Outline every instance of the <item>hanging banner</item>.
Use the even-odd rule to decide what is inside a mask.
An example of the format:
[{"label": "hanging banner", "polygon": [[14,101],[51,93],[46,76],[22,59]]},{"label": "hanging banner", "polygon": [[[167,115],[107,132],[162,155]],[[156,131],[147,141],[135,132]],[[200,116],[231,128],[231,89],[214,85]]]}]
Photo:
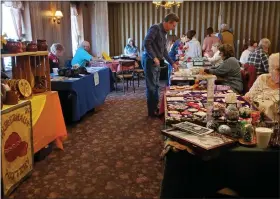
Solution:
[{"label": "hanging banner", "polygon": [[32,116],[31,105],[30,101],[29,101],[13,106],[5,110],[1,111],[2,120],[1,121],[1,142],[2,168],[2,175],[3,191],[6,196],[10,194],[17,186],[20,183],[24,180],[24,178],[31,174],[31,172],[33,169],[33,151],[32,128]]}]

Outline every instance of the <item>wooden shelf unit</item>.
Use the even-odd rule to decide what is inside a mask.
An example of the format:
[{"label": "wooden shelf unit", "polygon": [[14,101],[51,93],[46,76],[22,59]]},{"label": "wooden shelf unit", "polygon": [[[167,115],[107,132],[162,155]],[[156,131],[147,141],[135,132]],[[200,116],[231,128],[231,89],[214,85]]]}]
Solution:
[{"label": "wooden shelf unit", "polygon": [[30,84],[33,89],[36,83],[35,80],[37,76],[43,77],[43,75],[46,79],[46,89],[47,91],[51,91],[50,73],[50,69],[48,55],[49,51],[38,51],[36,52],[26,52],[14,54],[2,54],[1,57],[1,61],[3,64],[3,58],[7,57],[11,57],[12,63],[12,78],[15,79],[26,79]]}]

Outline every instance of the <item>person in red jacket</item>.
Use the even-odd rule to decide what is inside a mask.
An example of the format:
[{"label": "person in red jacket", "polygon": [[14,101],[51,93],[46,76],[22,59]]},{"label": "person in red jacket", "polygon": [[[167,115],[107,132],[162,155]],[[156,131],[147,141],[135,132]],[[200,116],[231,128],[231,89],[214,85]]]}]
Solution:
[{"label": "person in red jacket", "polygon": [[59,68],[60,66],[59,57],[63,56],[64,52],[64,46],[62,44],[58,43],[54,43],[50,48],[50,52],[48,56],[49,60],[50,68],[50,73],[53,73],[53,68]]}]

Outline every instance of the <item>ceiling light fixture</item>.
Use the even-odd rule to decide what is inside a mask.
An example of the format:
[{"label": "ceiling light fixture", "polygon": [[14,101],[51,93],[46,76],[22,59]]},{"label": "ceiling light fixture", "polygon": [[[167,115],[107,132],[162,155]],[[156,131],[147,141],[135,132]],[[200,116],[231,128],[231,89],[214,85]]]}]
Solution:
[{"label": "ceiling light fixture", "polygon": [[163,7],[166,9],[171,9],[173,6],[177,6],[179,8],[182,2],[183,2],[182,0],[172,1],[162,1],[156,0],[158,1],[153,1],[153,4],[155,4],[156,8]]}]

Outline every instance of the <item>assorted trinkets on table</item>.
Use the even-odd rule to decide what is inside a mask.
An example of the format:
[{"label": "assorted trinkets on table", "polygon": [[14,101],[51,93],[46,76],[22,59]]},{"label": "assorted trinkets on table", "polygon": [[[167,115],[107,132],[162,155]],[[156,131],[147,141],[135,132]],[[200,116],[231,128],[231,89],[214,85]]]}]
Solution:
[{"label": "assorted trinkets on table", "polygon": [[1,103],[9,105],[14,105],[18,103],[20,99],[25,99],[29,98],[32,94],[32,89],[28,81],[24,79],[17,79],[19,80],[11,79],[10,80],[4,79],[6,80],[1,80]]},{"label": "assorted trinkets on table", "polygon": [[[211,118],[210,120],[206,118],[207,114],[207,91],[203,90],[193,90],[194,86],[171,86],[169,90],[166,91],[166,125],[176,127],[188,123],[198,124],[204,126],[208,129],[212,129],[219,134],[230,138],[238,142],[242,145],[248,147],[254,147],[257,143],[255,131],[255,127],[268,127],[267,125],[268,119],[263,112],[257,110],[248,102],[245,99],[229,90],[216,90],[214,95],[213,106],[211,112]],[[270,146],[280,147],[280,130],[279,125],[272,125],[274,132],[271,137]]]},{"label": "assorted trinkets on table", "polygon": [[[166,92],[166,99],[167,103],[166,106],[167,110],[166,117],[166,124],[172,124],[186,121],[193,122],[197,122],[206,124],[207,122],[206,118],[207,114],[207,91],[203,91],[189,90],[192,86],[182,86],[182,90],[177,85],[176,90],[171,90],[173,87]],[[226,108],[225,97],[226,94],[233,91],[216,91],[215,94],[213,108],[216,121],[221,122],[225,122],[226,118],[224,113]],[[227,108],[229,109],[228,116],[230,116],[229,119],[238,119],[239,115],[238,109],[234,108],[232,104]],[[249,104],[239,96],[240,103],[244,106],[249,106]]]}]

